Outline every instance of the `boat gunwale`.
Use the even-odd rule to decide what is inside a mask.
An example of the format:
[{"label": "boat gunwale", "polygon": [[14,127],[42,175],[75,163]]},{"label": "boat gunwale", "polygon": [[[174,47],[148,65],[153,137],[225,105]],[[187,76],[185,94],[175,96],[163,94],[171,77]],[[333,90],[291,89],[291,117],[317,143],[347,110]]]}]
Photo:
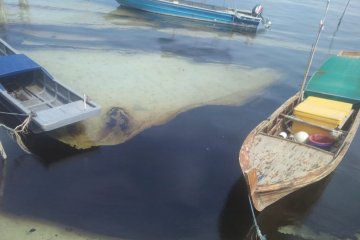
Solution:
[{"label": "boat gunwale", "polygon": [[[8,49],[14,53],[12,54],[20,54],[20,52],[11,46],[1,38],[0,39],[0,44],[7,48]],[[0,56],[0,57],[3,56],[5,55],[1,55]],[[6,56],[6,53],[4,53],[5,54]]]},{"label": "boat gunwale", "polygon": [[354,51],[342,50],[336,55],[338,56],[342,56],[352,58],[360,58],[360,52],[358,51]]}]

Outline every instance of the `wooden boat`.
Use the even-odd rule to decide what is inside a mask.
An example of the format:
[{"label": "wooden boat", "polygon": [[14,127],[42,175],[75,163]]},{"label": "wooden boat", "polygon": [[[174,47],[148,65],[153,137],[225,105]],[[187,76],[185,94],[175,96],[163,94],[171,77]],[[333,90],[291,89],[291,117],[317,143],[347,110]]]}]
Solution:
[{"label": "wooden boat", "polygon": [[80,95],[55,79],[43,68],[25,55],[19,53],[0,38],[0,106],[7,111],[1,114],[10,114],[17,117],[19,121],[23,122],[26,117],[31,116],[29,128],[32,132],[37,133],[51,131],[86,119],[100,114],[100,107],[85,96]]},{"label": "wooden boat", "polygon": [[[289,194],[297,190],[322,179],[334,171],[345,155],[352,141],[360,123],[359,109],[360,105],[360,52],[346,52],[342,51],[338,55],[330,57],[310,79],[304,91],[303,97],[301,91],[289,99],[274,112],[270,117],[259,124],[246,138],[241,148],[239,156],[240,165],[248,187],[249,194],[256,209],[260,211]],[[332,141],[332,146],[319,145],[316,141],[295,138],[300,125],[302,132],[309,132],[310,137],[321,134]],[[347,114],[341,116],[342,121],[336,126],[327,126],[328,120],[322,111],[328,112],[335,115],[344,110],[344,106],[348,107],[351,106]],[[300,114],[299,109],[309,103],[313,113],[307,112],[307,116]],[[326,102],[322,107],[312,105],[314,99]],[[337,103],[339,108],[334,110]]]},{"label": "wooden boat", "polygon": [[237,9],[221,7],[207,4],[184,0],[116,0],[120,5],[125,7],[137,9],[149,12],[200,21],[216,25],[224,29],[236,31],[251,30],[255,31],[260,23],[263,23],[266,28],[272,25],[270,21],[262,16],[263,8],[261,5],[256,5],[252,11],[241,10]]}]

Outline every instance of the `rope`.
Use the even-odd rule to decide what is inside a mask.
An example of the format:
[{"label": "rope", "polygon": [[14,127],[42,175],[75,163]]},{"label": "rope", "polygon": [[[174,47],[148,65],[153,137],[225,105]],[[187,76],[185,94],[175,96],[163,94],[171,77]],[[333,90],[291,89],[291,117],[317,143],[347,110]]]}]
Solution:
[{"label": "rope", "polygon": [[3,200],[4,193],[5,187],[6,172],[8,171],[6,171],[7,165],[7,159],[3,158],[5,159],[2,159],[2,174],[0,176],[0,205],[2,204]]},{"label": "rope", "polygon": [[342,13],[341,17],[340,17],[338,22],[337,27],[332,36],[331,41],[329,45],[329,49],[328,51],[330,52],[332,48],[333,42],[337,32],[339,29],[343,18],[345,14],[347,9],[350,2],[350,0],[348,0],[348,1]]},{"label": "rope", "polygon": [[0,142],[0,154],[1,156],[4,160],[7,159],[7,155],[1,141]]},{"label": "rope", "polygon": [[25,133],[29,132],[26,130],[28,130],[27,128],[31,120],[31,115],[27,115],[29,116],[24,120],[24,122],[19,125],[16,127],[15,127],[14,131],[20,133]]},{"label": "rope", "polygon": [[[15,138],[15,140],[20,148],[25,152],[29,154],[31,154],[31,153],[23,142],[21,137],[20,134],[24,134],[28,133],[28,127],[31,121],[31,115],[28,115],[28,116],[21,124],[17,126],[13,129],[3,124],[0,124],[0,127],[2,127],[6,129],[10,134],[11,137]],[[5,155],[7,154],[4,151]]]},{"label": "rope", "polygon": [[250,197],[251,196],[248,196],[250,208],[251,208],[252,218],[253,216],[254,225],[256,229],[257,236],[258,236],[260,240],[266,240],[266,236],[264,235],[262,235],[261,231],[257,223],[253,207]]},{"label": "rope", "polygon": [[344,16],[350,2],[350,0],[348,0],[348,1],[340,18],[337,26],[337,30],[338,30]]},{"label": "rope", "polygon": [[0,114],[10,115],[21,116],[28,116],[28,114],[15,113],[5,112],[0,111]]}]

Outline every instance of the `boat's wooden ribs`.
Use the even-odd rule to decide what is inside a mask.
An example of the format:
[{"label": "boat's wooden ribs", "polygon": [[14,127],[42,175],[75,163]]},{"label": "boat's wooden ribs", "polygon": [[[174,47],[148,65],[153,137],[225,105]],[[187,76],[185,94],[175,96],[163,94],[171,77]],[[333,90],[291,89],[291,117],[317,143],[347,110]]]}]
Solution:
[{"label": "boat's wooden ribs", "polygon": [[28,98],[22,103],[25,105],[31,110],[38,111],[44,109],[54,108],[54,107],[62,105],[62,103],[58,98],[58,96],[55,91],[52,90],[53,93],[54,91],[54,95],[49,95],[51,94],[47,91],[43,89],[45,89],[45,87],[41,87],[37,84],[32,84],[32,85],[25,87],[22,88],[22,92],[24,92]]}]

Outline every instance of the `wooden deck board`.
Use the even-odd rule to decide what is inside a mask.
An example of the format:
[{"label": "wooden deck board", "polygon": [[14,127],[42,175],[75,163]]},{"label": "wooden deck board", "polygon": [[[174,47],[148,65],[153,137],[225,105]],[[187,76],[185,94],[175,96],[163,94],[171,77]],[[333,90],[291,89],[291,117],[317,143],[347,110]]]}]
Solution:
[{"label": "wooden deck board", "polygon": [[250,149],[250,158],[253,161],[249,164],[257,169],[257,179],[259,185],[272,184],[278,183],[284,181],[289,181],[308,175],[313,170],[328,164],[333,160],[333,155],[324,151],[319,151],[315,149],[299,144],[275,137],[260,134],[255,137],[253,148]]},{"label": "wooden deck board", "polygon": [[43,88],[44,87],[34,83],[35,84],[28,85],[26,88],[27,91],[32,94],[33,101],[27,101],[27,103],[23,103],[26,105],[34,111],[38,111],[46,109],[50,109],[50,108],[63,105],[64,103],[60,101],[58,97],[54,94],[50,93]]}]

